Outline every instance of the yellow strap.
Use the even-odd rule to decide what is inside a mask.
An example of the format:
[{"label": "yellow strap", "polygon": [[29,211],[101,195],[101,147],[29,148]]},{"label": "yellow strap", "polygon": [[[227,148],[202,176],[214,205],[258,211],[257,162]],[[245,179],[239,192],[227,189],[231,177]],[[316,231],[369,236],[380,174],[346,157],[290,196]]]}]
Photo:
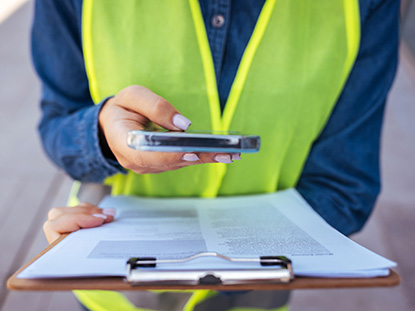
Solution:
[{"label": "yellow strap", "polygon": [[247,77],[250,68],[256,52],[264,34],[270,19],[276,0],[267,0],[262,9],[256,25],[248,44],[243,55],[232,86],[229,95],[223,114],[222,127],[223,131],[228,131],[230,127],[233,116]]},{"label": "yellow strap", "polygon": [[270,0],[265,3],[258,20],[250,40],[244,53],[227,101],[222,119],[220,113],[220,107],[215,74],[213,61],[206,32],[206,28],[204,24],[200,6],[197,0],[189,0],[198,41],[203,65],[211,113],[212,126],[213,130],[220,131],[228,131],[240,96],[256,51],[264,34],[270,19],[276,0]]},{"label": "yellow strap", "polygon": [[195,306],[210,297],[214,296],[218,294],[216,291],[208,290],[198,290],[193,293],[193,294],[189,299],[185,306],[183,307],[183,311],[193,311]]},{"label": "yellow strap", "polygon": [[81,182],[77,181],[74,181],[71,187],[67,201],[67,205],[70,206],[74,206],[79,204],[80,203],[78,197],[77,197],[79,190],[81,186]]},{"label": "yellow strap", "polygon": [[206,30],[203,19],[200,7],[198,0],[189,0],[193,21],[194,23],[203,64],[205,78],[206,80],[207,94],[209,101],[211,114],[212,126],[213,131],[222,131],[221,117],[220,108],[219,97],[218,93],[213,61],[207,37]]},{"label": "yellow strap", "polygon": [[151,309],[141,308],[137,308],[132,304],[129,301],[124,295],[118,292],[110,291],[101,291],[97,290],[93,291],[91,290],[89,291],[73,291],[75,295],[83,305],[85,305],[89,310],[94,311],[107,311],[111,310],[124,311],[155,311]]},{"label": "yellow strap", "polygon": [[97,83],[98,81],[95,70],[93,70],[95,66],[94,63],[94,59],[93,55],[94,53],[91,27],[92,23],[91,21],[92,17],[93,0],[83,2],[82,13],[82,22],[83,26],[82,29],[83,45],[88,44],[88,46],[84,46],[83,50],[84,56],[85,61],[86,71],[88,75],[88,79],[91,96],[94,102],[97,103],[100,101],[99,90]]},{"label": "yellow strap", "polygon": [[355,61],[357,53],[359,48],[360,42],[360,36],[361,32],[360,30],[359,7],[358,2],[354,1],[347,0],[343,0],[344,6],[346,34],[348,54],[344,67],[343,72],[343,76],[348,77],[350,71]]},{"label": "yellow strap", "polygon": [[[204,74],[206,82],[207,94],[211,115],[212,129],[215,131],[224,131],[221,117],[219,97],[218,93],[213,61],[208,40],[201,10],[198,0],[189,0],[190,7],[194,24],[203,65]],[[216,197],[223,178],[226,173],[226,165],[218,163],[211,167],[216,172],[213,174],[215,177],[215,181],[213,181],[202,191],[204,192],[200,195],[207,198]]]}]

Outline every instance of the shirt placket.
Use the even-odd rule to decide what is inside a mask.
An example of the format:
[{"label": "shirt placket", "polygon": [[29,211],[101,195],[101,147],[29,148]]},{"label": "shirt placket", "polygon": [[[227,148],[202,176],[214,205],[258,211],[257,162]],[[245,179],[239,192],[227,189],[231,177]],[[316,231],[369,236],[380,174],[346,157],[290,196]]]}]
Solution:
[{"label": "shirt placket", "polygon": [[226,43],[226,39],[230,22],[231,0],[211,0],[209,2],[207,18],[206,25],[206,29],[209,43],[214,64],[216,78],[219,83],[224,56]]}]

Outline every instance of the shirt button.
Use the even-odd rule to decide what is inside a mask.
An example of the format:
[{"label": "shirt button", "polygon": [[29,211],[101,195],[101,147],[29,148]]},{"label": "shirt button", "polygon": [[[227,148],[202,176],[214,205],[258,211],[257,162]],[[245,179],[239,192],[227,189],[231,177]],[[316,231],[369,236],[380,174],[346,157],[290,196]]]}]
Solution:
[{"label": "shirt button", "polygon": [[222,27],[224,25],[225,21],[225,19],[223,15],[218,14],[214,16],[213,15],[212,22],[213,27],[218,28]]}]

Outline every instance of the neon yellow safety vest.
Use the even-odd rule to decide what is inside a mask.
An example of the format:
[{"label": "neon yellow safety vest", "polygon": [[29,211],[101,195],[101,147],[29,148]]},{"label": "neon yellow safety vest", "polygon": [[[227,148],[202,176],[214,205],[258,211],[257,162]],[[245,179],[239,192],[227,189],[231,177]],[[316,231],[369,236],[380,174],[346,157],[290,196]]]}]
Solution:
[{"label": "neon yellow safety vest", "polygon": [[[92,98],[97,103],[130,85],[142,85],[168,100],[185,116],[192,121],[192,130],[208,130],[237,131],[261,136],[261,151],[256,154],[243,154],[243,160],[229,165],[221,164],[205,164],[154,175],[139,175],[132,173],[110,177],[105,183],[112,185],[114,194],[167,197],[180,196],[198,196],[209,197],[270,192],[295,186],[298,180],[311,147],[325,125],[349,75],[357,54],[360,37],[358,0],[270,0],[266,1],[242,58],[223,113],[221,114],[213,63],[201,11],[197,0],[141,0],[98,0],[84,0],[82,22],[83,49]],[[111,310],[95,306],[94,310]],[[77,295],[82,299],[84,292]]]}]

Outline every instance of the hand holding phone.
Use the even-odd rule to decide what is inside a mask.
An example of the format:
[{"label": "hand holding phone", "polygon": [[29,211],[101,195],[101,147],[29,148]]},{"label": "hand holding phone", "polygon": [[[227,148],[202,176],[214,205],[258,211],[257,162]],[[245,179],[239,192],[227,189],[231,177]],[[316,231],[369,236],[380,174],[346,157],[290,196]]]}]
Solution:
[{"label": "hand holding phone", "polygon": [[201,153],[185,152],[150,152],[135,150],[129,147],[127,143],[129,131],[148,129],[152,125],[172,131],[186,130],[191,122],[166,100],[145,87],[137,85],[133,85],[125,88],[104,103],[99,113],[99,125],[103,138],[121,166],[138,174],[154,174],[183,168],[187,166],[208,163],[231,163],[235,160],[239,159],[239,153],[199,152]]}]

